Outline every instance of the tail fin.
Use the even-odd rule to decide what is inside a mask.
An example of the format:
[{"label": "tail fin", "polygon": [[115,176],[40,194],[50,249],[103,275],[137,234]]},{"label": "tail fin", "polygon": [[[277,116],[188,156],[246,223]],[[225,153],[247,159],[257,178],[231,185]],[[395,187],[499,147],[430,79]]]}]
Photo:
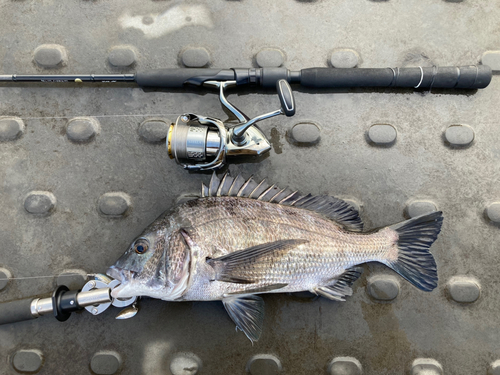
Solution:
[{"label": "tail fin", "polygon": [[436,239],[441,229],[443,219],[441,211],[438,211],[413,218],[391,226],[389,228],[397,232],[398,236],[397,247],[398,251],[396,260],[388,260],[384,263],[398,273],[407,280],[420,289],[426,291],[431,291],[436,288],[438,279],[436,265],[434,258],[429,251],[430,247]]}]

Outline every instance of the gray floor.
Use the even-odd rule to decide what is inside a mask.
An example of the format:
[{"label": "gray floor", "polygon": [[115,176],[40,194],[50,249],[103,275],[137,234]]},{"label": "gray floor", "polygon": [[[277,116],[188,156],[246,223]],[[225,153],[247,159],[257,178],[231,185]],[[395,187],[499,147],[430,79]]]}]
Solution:
[{"label": "gray floor", "polygon": [[[231,174],[254,175],[307,193],[336,195],[358,205],[367,229],[380,227],[429,210],[442,209],[445,219],[442,233],[432,249],[438,264],[440,282],[432,293],[421,292],[383,266],[367,265],[350,298],[342,303],[301,295],[265,295],[266,314],[263,338],[252,346],[241,332],[236,332],[221,303],[170,303],[154,300],[141,301],[141,311],[132,320],[116,321],[116,308],[96,317],[84,311],[62,324],[51,317],[0,327],[0,374],[35,371],[41,374],[89,374],[94,373],[159,374],[211,374],[274,374],[280,366],[285,374],[360,374],[418,374],[431,367],[435,374],[486,374],[500,357],[498,252],[500,211],[500,149],[498,76],[487,89],[470,92],[394,90],[363,90],[315,93],[301,88],[296,89],[297,114],[292,118],[281,117],[261,123],[274,148],[261,162],[230,165]],[[0,1],[0,74],[126,73],[153,68],[186,66],[241,67],[281,65],[294,70],[316,66],[357,67],[438,66],[469,65],[484,62],[500,70],[499,2],[470,0],[370,1],[183,1]],[[22,85],[1,85],[0,91],[0,175],[0,266],[14,277],[104,272],[151,220],[174,205],[180,194],[197,192],[210,175],[188,173],[168,158],[164,143],[155,141],[180,113],[190,112],[224,118],[215,92],[145,92],[132,86]],[[272,92],[238,90],[228,98],[251,117],[279,108],[278,97]],[[51,293],[58,278],[11,280],[0,293],[0,302]],[[311,135],[312,123],[320,132]]]}]

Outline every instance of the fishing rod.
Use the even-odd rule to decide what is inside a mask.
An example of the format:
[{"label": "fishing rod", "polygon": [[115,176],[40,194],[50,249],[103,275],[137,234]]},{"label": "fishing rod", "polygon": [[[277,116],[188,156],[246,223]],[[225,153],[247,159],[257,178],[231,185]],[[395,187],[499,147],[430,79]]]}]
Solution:
[{"label": "fishing rod", "polygon": [[[152,88],[174,89],[190,87],[218,88],[221,105],[230,118],[225,122],[217,118],[188,113],[180,115],[170,127],[165,141],[169,156],[186,169],[195,171],[217,169],[224,165],[228,156],[258,156],[270,151],[271,145],[256,123],[279,115],[294,116],[296,108],[294,97],[290,84],[317,89],[362,88],[411,88],[423,90],[439,89],[479,89],[487,87],[492,77],[492,69],[484,64],[456,67],[358,68],[339,69],[335,68],[310,68],[294,71],[284,68],[242,68],[220,69],[194,68],[181,69],[177,68],[160,69],[129,74],[39,75],[0,75],[0,82],[41,82],[50,83],[65,82],[69,83],[98,82],[110,83],[123,82],[134,82],[141,88]],[[231,104],[225,96],[225,89],[246,85],[250,86],[268,88],[276,87],[281,106],[278,110],[251,118]]]},{"label": "fishing rod", "polygon": [[50,297],[42,298],[30,298],[0,303],[0,325],[35,319],[41,316],[52,314],[58,321],[65,321],[70,317],[71,313],[85,309],[93,315],[99,315],[111,306],[120,308],[124,308],[116,317],[116,319],[127,319],[135,316],[138,311],[137,302],[137,297],[132,297],[124,300],[113,298],[111,294],[112,289],[116,288],[120,283],[119,281],[102,274],[95,274],[93,280],[88,281],[80,290],[76,290],[70,291],[68,287],[61,285],[55,289]]},{"label": "fishing rod", "polygon": [[484,65],[471,65],[459,67],[418,67],[396,68],[309,68],[298,71],[292,71],[285,68],[236,68],[226,69],[192,68],[180,68],[160,69],[129,74],[43,75],[0,75],[0,82],[135,82],[139,87],[174,88],[181,88],[187,86],[201,87],[208,81],[234,81],[236,86],[249,85],[271,88],[275,86],[277,81],[284,79],[289,83],[311,88],[387,87],[429,89],[433,88],[474,89],[484,88],[490,83],[492,75],[491,67]]}]

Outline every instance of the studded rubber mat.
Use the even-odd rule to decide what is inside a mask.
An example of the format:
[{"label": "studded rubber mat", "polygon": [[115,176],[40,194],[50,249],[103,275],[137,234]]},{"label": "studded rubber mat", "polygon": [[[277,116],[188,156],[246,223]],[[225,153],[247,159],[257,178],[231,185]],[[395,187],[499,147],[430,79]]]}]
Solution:
[{"label": "studded rubber mat", "polygon": [[[443,229],[432,250],[438,264],[439,286],[430,293],[422,292],[382,265],[368,264],[347,302],[335,302],[306,293],[265,295],[266,313],[262,338],[253,344],[232,323],[220,302],[170,302],[142,299],[139,313],[130,320],[114,320],[119,310],[113,307],[96,317],[84,310],[63,323],[50,316],[0,327],[0,374],[254,374],[500,374],[500,351],[498,245],[500,238],[500,177],[499,82],[495,74],[489,88],[473,91],[391,89],[315,90],[293,87],[298,110],[293,118],[277,117],[259,125],[273,146],[268,156],[248,162],[231,164],[227,170],[314,194],[328,194],[342,198],[358,208],[367,229],[379,228],[428,211],[443,210]],[[312,67],[384,67],[489,65],[496,74],[500,69],[500,43],[498,37],[499,5],[494,1],[467,0],[373,1],[366,0],[270,1],[63,1],[0,0],[0,74],[88,74],[125,73],[158,68],[195,67],[285,67],[295,70]],[[0,302],[50,294],[58,284],[81,288],[89,273],[105,272],[149,223],[184,196],[196,194],[211,174],[186,172],[166,155],[165,139],[170,123],[185,111],[225,119],[216,92],[209,90],[144,91],[132,84],[17,84],[0,85]],[[250,117],[280,108],[274,90],[229,89],[228,99]]]}]

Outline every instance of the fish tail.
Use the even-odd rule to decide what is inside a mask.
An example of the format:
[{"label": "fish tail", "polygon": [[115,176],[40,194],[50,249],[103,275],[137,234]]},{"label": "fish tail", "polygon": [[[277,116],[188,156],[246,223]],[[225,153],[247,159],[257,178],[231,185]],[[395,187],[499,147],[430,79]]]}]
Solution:
[{"label": "fish tail", "polygon": [[441,229],[443,219],[442,212],[438,211],[413,218],[389,227],[397,233],[397,241],[394,248],[390,250],[384,263],[418,288],[425,291],[431,291],[436,288],[438,279],[435,259],[429,251],[430,246],[434,243]]}]

